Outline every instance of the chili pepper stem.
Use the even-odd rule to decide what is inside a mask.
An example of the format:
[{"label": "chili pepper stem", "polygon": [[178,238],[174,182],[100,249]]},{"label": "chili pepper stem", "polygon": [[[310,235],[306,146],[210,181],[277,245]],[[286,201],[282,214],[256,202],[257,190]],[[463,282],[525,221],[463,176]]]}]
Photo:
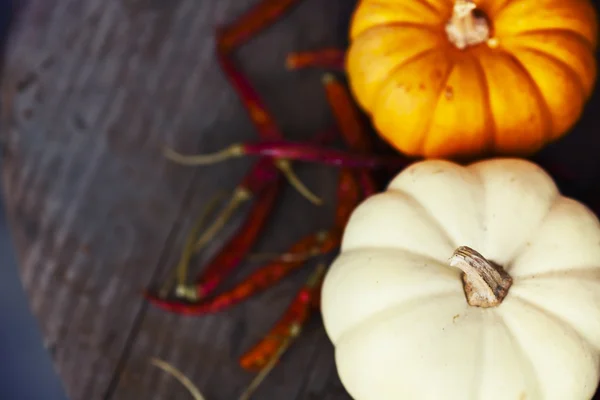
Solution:
[{"label": "chili pepper stem", "polygon": [[254,393],[271,372],[284,353],[286,352],[294,341],[300,334],[302,329],[300,324],[293,324],[290,328],[289,334],[283,341],[281,345],[276,352],[264,367],[259,372],[251,382],[239,398],[239,400],[249,400]]},{"label": "chili pepper stem", "polygon": [[207,165],[229,159],[244,156],[254,156],[269,157],[276,160],[283,159],[291,161],[301,161],[346,168],[365,168],[370,169],[390,167],[396,168],[405,166],[409,161],[403,156],[380,157],[362,152],[362,154],[351,153],[315,144],[292,142],[284,140],[276,141],[260,141],[262,142],[236,144],[218,152],[210,154],[192,155],[183,155],[169,149],[169,157],[180,163],[188,165]]},{"label": "chili pepper stem", "polygon": [[[198,237],[200,231],[208,214],[206,210],[188,236],[185,247],[177,267],[174,275],[177,279],[177,283],[175,289],[175,296],[180,299],[194,302],[198,300],[198,293],[195,285],[187,282],[189,263],[192,255],[200,250],[220,231],[230,218],[233,213],[241,204],[251,198],[252,194],[242,186],[234,190],[234,194],[223,210],[217,217],[213,223]],[[163,287],[160,292],[160,297],[165,298],[168,294],[172,285],[173,277]],[[212,209],[216,204],[215,200],[211,207]]]},{"label": "chili pepper stem", "polygon": [[[251,396],[265,379],[283,355],[290,347],[293,342],[299,337],[302,330],[303,325],[306,321],[307,314],[303,313],[304,317],[290,322],[287,331],[274,352],[270,356],[267,362],[262,367],[256,376],[242,395],[238,400],[248,400]],[[311,297],[315,289],[320,283],[325,275],[326,269],[325,264],[321,263],[309,277],[300,292],[301,293],[307,291]],[[311,305],[302,296],[298,297],[291,304],[292,308],[295,302],[299,300],[302,302],[302,307],[306,307],[307,312]],[[286,323],[284,315],[284,320],[276,325],[275,330],[282,322]],[[261,346],[260,342],[257,346]]]},{"label": "chili pepper stem", "polygon": [[310,300],[315,294],[315,288],[317,288],[325,275],[326,267],[325,263],[320,263],[317,267],[311,274],[301,289],[299,290],[281,319],[273,326],[265,337],[242,355],[240,359],[240,364],[243,368],[249,370],[258,369],[261,371],[272,363],[274,359],[278,359],[289,346],[295,337],[289,335],[295,333],[299,334],[301,328],[306,322],[310,314]]},{"label": "chili pepper stem", "polygon": [[[199,155],[184,155],[169,148],[165,148],[165,156],[169,159],[180,164],[192,166],[195,165],[207,165],[220,162],[232,158],[243,156],[247,154],[245,146],[241,144],[235,144],[231,146],[213,154]],[[324,202],[315,194],[297,177],[292,168],[289,160],[282,158],[276,158],[275,163],[276,167],[282,172],[288,181],[302,196],[315,205],[320,205]]]},{"label": "chili pepper stem", "polygon": [[170,364],[162,360],[155,358],[150,359],[151,364],[159,368],[165,372],[172,376],[184,386],[188,391],[194,400],[205,400],[205,397],[201,393],[199,389],[193,384],[189,378],[185,376],[182,372]]},{"label": "chili pepper stem", "polygon": [[[193,248],[196,237],[205,223],[209,216],[215,209],[223,194],[224,193],[218,193],[211,199],[192,228],[186,239],[186,243],[185,245],[177,267],[160,289],[159,294],[160,298],[166,298],[176,280],[177,280],[177,288],[185,285],[187,277],[189,262],[193,253]],[[181,297],[188,297],[184,295]]]},{"label": "chili pepper stem", "polygon": [[204,231],[204,232],[196,241],[194,247],[194,251],[200,251],[208,242],[212,240],[217,233],[222,229],[229,220],[235,211],[245,202],[251,199],[253,194],[243,187],[237,187],[235,190],[233,195],[228,203],[210,227]]},{"label": "chili pepper stem", "polygon": [[[197,278],[195,284],[198,299],[203,299],[213,293],[221,282],[241,263],[253,246],[261,232],[280,191],[281,185],[281,171],[275,164],[274,160],[270,158],[261,158],[253,167],[243,179],[239,186],[244,187],[256,197],[255,203],[249,212],[245,221],[239,228],[237,233],[222,247],[220,252],[212,259]],[[328,129],[326,133],[320,132],[310,141],[314,143],[325,143],[333,139],[332,129]],[[210,301],[220,298],[217,296]]]},{"label": "chili pepper stem", "polygon": [[325,264],[321,263],[316,268],[313,272],[308,278],[305,284],[305,288],[313,290],[319,283],[323,278],[327,269]]},{"label": "chili pepper stem", "polygon": [[168,147],[164,147],[164,156],[168,159],[179,164],[191,166],[208,165],[215,164],[233,158],[244,156],[246,153],[243,144],[234,144],[224,149],[212,154],[192,155],[184,155]]},{"label": "chili pepper stem", "polygon": [[316,205],[322,205],[324,201],[311,191],[298,177],[291,166],[291,163],[286,159],[277,159],[275,163],[276,166],[281,172],[285,177],[289,184],[310,202]]}]

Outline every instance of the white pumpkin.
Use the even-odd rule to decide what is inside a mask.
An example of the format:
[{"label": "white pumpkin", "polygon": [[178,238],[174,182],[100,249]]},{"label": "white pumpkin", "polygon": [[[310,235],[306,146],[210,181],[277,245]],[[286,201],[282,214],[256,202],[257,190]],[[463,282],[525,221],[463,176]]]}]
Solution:
[{"label": "white pumpkin", "polygon": [[535,164],[520,159],[492,159],[464,167],[450,162],[434,160],[415,163],[394,178],[386,191],[368,198],[353,213],[344,233],[341,251],[328,272],[322,290],[322,311],[326,330],[335,347],[336,364],[341,381],[354,400],[587,400],[592,398],[599,380],[600,330],[600,224],[595,215],[581,203],[560,195],[551,177]]}]

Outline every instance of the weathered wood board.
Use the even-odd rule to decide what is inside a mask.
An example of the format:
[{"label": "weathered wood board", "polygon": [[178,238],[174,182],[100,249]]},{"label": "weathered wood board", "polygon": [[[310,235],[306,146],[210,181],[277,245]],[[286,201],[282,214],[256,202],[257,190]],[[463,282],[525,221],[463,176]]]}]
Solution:
[{"label": "weathered wood board", "polygon": [[[146,306],[139,291],[163,277],[176,261],[189,225],[216,192],[232,189],[252,161],[237,160],[209,167],[193,168],[178,167],[162,159],[161,147],[166,143],[179,149],[211,151],[256,135],[244,111],[214,59],[213,27],[232,20],[259,0],[30,0],[16,31],[4,75],[3,95],[10,100],[10,121],[5,121],[2,138],[6,146],[2,175],[19,251],[23,278],[57,368],[72,399],[185,399],[187,395],[178,383],[148,363],[149,357],[161,357],[179,368],[203,390],[208,400],[229,400],[236,397],[252,377],[236,365],[237,356],[267,331],[283,310],[308,271],[224,313],[201,318],[179,318]],[[345,28],[354,2],[346,0],[307,0],[285,18],[240,51],[237,56],[288,136],[299,140],[332,123],[318,71],[289,72],[284,69],[284,57],[290,51],[345,44]],[[333,360],[333,349],[316,319],[256,395],[256,399],[349,399],[338,380]],[[332,169],[302,165],[296,169],[309,186],[329,201],[327,207],[315,208],[288,187],[276,209],[258,251],[281,251],[302,235],[326,226],[330,220],[337,174]],[[587,115],[573,134],[544,152],[550,158],[559,160],[579,176],[581,187],[589,187],[600,177],[600,139],[584,127],[593,118]],[[242,219],[240,213],[204,253],[198,264],[212,255]],[[597,95],[589,109],[598,108]]]},{"label": "weathered wood board", "polygon": [[[208,0],[204,1],[31,0],[14,35],[5,76],[4,94],[11,97],[12,120],[6,134],[6,153],[3,176],[22,266],[22,276],[58,370],[72,399],[167,399],[187,397],[178,383],[148,363],[149,357],[161,357],[184,371],[213,400],[235,398],[252,377],[237,366],[236,357],[262,335],[278,317],[307,273],[300,273],[279,286],[227,312],[204,318],[178,318],[145,306],[139,291],[161,277],[175,263],[192,220],[217,191],[230,190],[239,181],[252,160],[239,160],[200,169],[176,166],[162,159],[161,147],[166,143],[178,148],[210,151],[256,135],[238,99],[214,61],[213,28],[233,19],[257,1]],[[291,73],[283,67],[288,51],[344,44],[348,6],[345,1],[309,1],[296,8],[289,16],[239,52],[240,61],[290,137],[300,139],[331,124],[318,71]],[[336,377],[330,344],[316,320],[260,391],[256,398],[347,398]],[[259,250],[282,251],[301,235],[326,226],[331,219],[331,204],[317,209],[289,188],[275,210]],[[300,165],[297,171],[320,196],[334,201],[336,170]],[[209,258],[242,218],[242,212],[202,255]]]}]

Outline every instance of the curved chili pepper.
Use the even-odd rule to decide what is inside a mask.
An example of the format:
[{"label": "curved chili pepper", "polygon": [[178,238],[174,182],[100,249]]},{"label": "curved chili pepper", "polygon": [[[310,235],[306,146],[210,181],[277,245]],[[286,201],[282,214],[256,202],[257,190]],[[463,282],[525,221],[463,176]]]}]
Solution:
[{"label": "curved chili pepper", "polygon": [[[228,204],[213,223],[199,236],[200,224],[196,225],[189,233],[183,253],[175,272],[159,292],[158,297],[165,298],[171,288],[174,279],[177,275],[176,296],[191,301],[197,301],[197,293],[196,288],[185,283],[192,254],[202,249],[218,232],[225,224],[233,212],[244,203],[258,197],[254,206],[247,217],[252,221],[243,225],[241,229],[250,230],[247,234],[234,236],[226,246],[224,250],[229,252],[235,246],[240,246],[240,251],[247,251],[255,242],[266,221],[268,207],[272,206],[281,187],[280,182],[280,173],[271,160],[261,158],[251,169],[236,188]],[[212,282],[209,286],[218,284],[236,264],[231,266],[212,262],[204,271],[210,278]],[[154,299],[153,295],[147,293],[146,298],[150,300]],[[203,215],[199,223],[205,219]],[[224,268],[225,272],[219,272]],[[214,278],[221,275],[219,279]],[[264,203],[264,208],[260,206]]]},{"label": "curved chili pepper", "polygon": [[282,317],[272,328],[266,336],[249,350],[242,355],[240,359],[240,364],[244,369],[251,370],[261,370],[273,357],[277,353],[284,343],[288,342],[291,336],[298,336],[302,327],[306,322],[310,314],[310,310],[311,300],[315,294],[315,290],[319,285],[323,278],[326,270],[324,265],[319,265],[317,269],[309,278],[305,284],[296,295],[288,308]]},{"label": "curved chili pepper", "polygon": [[[320,279],[310,284],[311,294],[308,298],[302,290],[293,302],[291,306],[268,336],[243,355],[240,362],[244,369],[261,369],[278,350],[286,338],[286,335],[273,336],[273,332],[280,334],[284,332],[292,332],[295,325],[300,329],[306,320],[306,316],[309,310],[319,299]],[[335,247],[339,245],[342,233],[353,210],[361,199],[361,189],[358,184],[353,173],[347,169],[343,169],[340,174],[340,180],[338,184],[338,205],[334,227],[328,234],[336,240]]]},{"label": "curved chili pepper", "polygon": [[[345,169],[340,172],[338,187],[338,203],[333,228],[328,232],[319,232],[306,236],[291,247],[287,254],[303,256],[291,261],[275,261],[260,268],[233,288],[212,298],[193,304],[162,299],[158,297],[147,295],[148,300],[158,307],[171,312],[191,316],[217,312],[243,301],[278,282],[302,266],[309,257],[328,253],[336,249],[339,245],[343,231],[352,212],[361,199],[361,189],[351,171]],[[200,295],[205,296],[215,290],[217,285],[240,263],[242,253],[235,243],[225,247],[210,265],[206,272],[197,281],[197,291]],[[233,238],[229,243],[247,240],[256,240],[256,231],[249,233],[250,226],[240,231],[245,234]],[[247,252],[251,246],[241,249]]]},{"label": "curved chili pepper", "polygon": [[355,154],[333,148],[301,142],[295,142],[280,140],[278,141],[269,141],[251,142],[235,144],[215,153],[207,154],[184,155],[171,149],[166,149],[165,155],[172,160],[182,164],[194,166],[201,165],[209,165],[224,161],[229,159],[252,155],[264,157],[271,157],[276,159],[295,160],[348,168],[400,168],[407,165],[408,161],[404,156],[379,156],[368,154]]},{"label": "curved chili pepper", "polygon": [[[255,271],[232,289],[200,303],[190,304],[169,301],[156,298],[150,298],[152,303],[163,309],[180,314],[191,316],[217,312],[241,302],[252,296],[270,287],[302,266],[308,257],[303,257],[291,262],[275,261],[264,266]],[[319,232],[308,236],[299,241],[290,248],[289,253],[314,256],[332,251],[339,245],[339,237]],[[213,279],[203,279],[197,286],[198,293],[211,293],[206,289],[213,290],[221,278],[221,274],[227,272],[221,269],[215,270]],[[217,263],[212,264],[232,268],[240,262],[239,249],[235,249],[230,253],[222,252],[214,261],[226,261],[231,260],[231,264],[221,264]]]},{"label": "curved chili pepper", "polygon": [[206,267],[203,272],[197,279],[195,284],[198,299],[204,298],[212,294],[220,283],[233,271],[236,266],[240,264],[254,245],[258,238],[270,214],[274,204],[277,199],[281,185],[277,182],[264,189],[255,202],[246,219],[236,235],[228,242]]},{"label": "curved chili pepper", "polygon": [[[328,253],[336,249],[339,245],[343,231],[354,209],[361,199],[361,190],[352,172],[348,170],[341,170],[338,185],[338,205],[336,209],[335,221],[332,230],[328,232],[319,232],[308,235],[293,245],[286,254],[303,256],[290,261],[275,261],[255,271],[232,289],[200,304],[188,305],[169,306],[170,310],[188,315],[196,315],[211,312],[216,312],[238,303],[270,287],[284,278],[303,265],[309,257]],[[177,307],[176,311],[173,307]]]},{"label": "curved chili pepper", "polygon": [[[372,150],[372,144],[363,121],[359,114],[357,109],[353,103],[347,89],[330,73],[324,76],[323,82],[328,101],[339,129],[342,137],[346,143],[351,149],[365,153],[370,153]],[[369,172],[363,169],[358,171],[357,174],[362,186],[365,198],[377,192],[377,187],[372,177]]]},{"label": "curved chili pepper", "polygon": [[263,0],[246,12],[232,24],[218,29],[218,42],[219,50],[223,52],[230,52],[236,47],[243,44],[253,36],[281,17],[284,13],[288,11],[295,5],[299,4],[301,0]]},{"label": "curved chili pepper", "polygon": [[337,195],[338,199],[338,204],[336,210],[334,224],[334,229],[338,234],[341,237],[349,219],[356,207],[363,198],[362,190],[356,179],[355,174],[351,171],[346,169],[342,169],[339,174]]},{"label": "curved chili pepper", "polygon": [[264,140],[282,140],[283,136],[274,119],[268,111],[264,103],[257,92],[252,86],[246,77],[241,74],[236,68],[232,60],[228,58],[225,54],[218,52],[216,57],[221,69],[240,98],[259,134],[259,137]]},{"label": "curved chili pepper", "polygon": [[[211,295],[219,284],[232,273],[236,266],[241,263],[255,243],[266,222],[281,186],[278,179],[279,171],[273,165],[272,161],[268,159],[261,159],[253,171],[249,173],[238,187],[252,193],[261,193],[249,213],[246,220],[234,235],[196,279],[196,290],[197,298],[201,299]],[[332,139],[331,130],[315,134],[313,142],[324,142]]]},{"label": "curved chili pepper", "polygon": [[321,50],[302,52],[293,52],[289,54],[286,59],[286,67],[292,70],[311,67],[326,68],[340,71],[344,70],[345,56],[345,51],[335,48],[326,48]]},{"label": "curved chili pepper", "polygon": [[[235,47],[241,44],[249,37],[275,20],[276,18],[300,0],[267,0],[261,2],[233,24],[219,29],[217,33],[217,59],[223,71],[240,97],[262,139],[278,140],[284,137],[256,91],[249,82],[236,68],[233,62],[227,55]],[[286,160],[269,160],[265,159],[258,162],[236,189],[229,204],[217,219],[198,240],[195,247],[196,252],[203,247],[222,227],[236,208],[243,202],[253,197],[277,177],[281,171],[302,195],[317,204],[321,201],[309,191],[296,177]],[[207,276],[207,281],[200,295],[204,296],[210,293],[241,259],[256,240],[266,217],[263,210],[274,201],[268,199],[276,195],[270,193],[265,195],[265,206],[256,205],[248,218],[256,223],[246,223],[240,234],[233,238],[230,245],[226,246],[225,251],[235,248],[239,250],[235,258],[229,257],[225,260],[223,254],[204,271]],[[194,298],[196,293],[180,282],[178,286],[178,293],[189,300]],[[180,267],[179,276],[185,276],[188,272]],[[327,137],[332,136],[327,131]]]}]

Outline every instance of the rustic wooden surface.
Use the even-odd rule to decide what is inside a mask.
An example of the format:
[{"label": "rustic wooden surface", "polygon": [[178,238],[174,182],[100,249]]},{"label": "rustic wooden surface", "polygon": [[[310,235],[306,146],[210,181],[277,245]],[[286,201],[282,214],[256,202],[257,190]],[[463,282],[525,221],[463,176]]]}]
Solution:
[{"label": "rustic wooden surface", "polygon": [[[213,59],[213,26],[232,20],[257,0],[30,0],[14,38],[4,77],[3,95],[10,100],[10,120],[4,122],[5,161],[2,172],[15,238],[18,244],[23,278],[57,368],[72,399],[187,399],[180,384],[147,363],[150,356],[163,358],[182,370],[203,390],[208,400],[233,400],[252,377],[236,365],[236,357],[262,335],[277,318],[308,271],[225,313],[201,318],[179,318],[146,306],[139,291],[160,279],[175,262],[190,222],[217,190],[231,189],[250,165],[250,160],[238,160],[206,168],[187,168],[172,165],[161,158],[160,148],[165,142],[179,149],[211,151],[255,135],[247,116]],[[258,87],[289,137],[300,139],[332,122],[322,92],[319,71],[291,73],[282,68],[287,51],[345,43],[344,28],[353,2],[346,0],[307,0],[290,15],[239,52],[239,60]],[[260,390],[256,399],[348,399],[336,376],[332,348],[318,321],[314,321]],[[282,251],[299,236],[325,226],[331,215],[331,205],[316,209],[288,188],[276,210],[258,250]],[[576,186],[583,190],[598,181],[600,140],[584,126],[593,119],[590,111],[573,134],[544,152],[552,159],[561,161],[580,178]],[[333,170],[302,165],[296,170],[325,199],[333,199],[336,174]],[[240,220],[239,215],[212,244],[199,262],[211,256]],[[597,95],[589,109],[598,108]]]},{"label": "rustic wooden surface", "polygon": [[[179,318],[146,306],[139,292],[163,276],[175,262],[190,223],[217,190],[230,190],[240,179],[252,161],[240,160],[201,169],[176,166],[163,160],[159,150],[165,142],[177,148],[211,151],[256,135],[244,111],[213,58],[213,27],[232,20],[257,1],[223,0],[31,0],[14,35],[4,79],[4,95],[11,98],[11,122],[5,133],[6,151],[3,178],[22,266],[22,276],[57,368],[72,399],[184,399],[189,397],[178,383],[147,362],[150,357],[164,358],[187,374],[211,400],[234,399],[253,377],[236,366],[237,356],[259,338],[278,317],[309,270],[226,313],[202,318]],[[266,99],[287,135],[298,140],[331,123],[318,72],[289,73],[283,66],[288,51],[343,44],[349,8],[348,0],[307,0],[282,21],[239,52],[239,60]],[[256,399],[348,399],[336,376],[331,345],[316,320],[257,394]],[[260,245],[261,251],[281,251],[302,235],[325,226],[331,218],[331,206],[315,208],[290,189],[285,192]],[[301,165],[296,171],[325,199],[333,199],[336,175],[334,170]],[[239,221],[240,216],[212,244],[203,258],[210,257]]]}]

